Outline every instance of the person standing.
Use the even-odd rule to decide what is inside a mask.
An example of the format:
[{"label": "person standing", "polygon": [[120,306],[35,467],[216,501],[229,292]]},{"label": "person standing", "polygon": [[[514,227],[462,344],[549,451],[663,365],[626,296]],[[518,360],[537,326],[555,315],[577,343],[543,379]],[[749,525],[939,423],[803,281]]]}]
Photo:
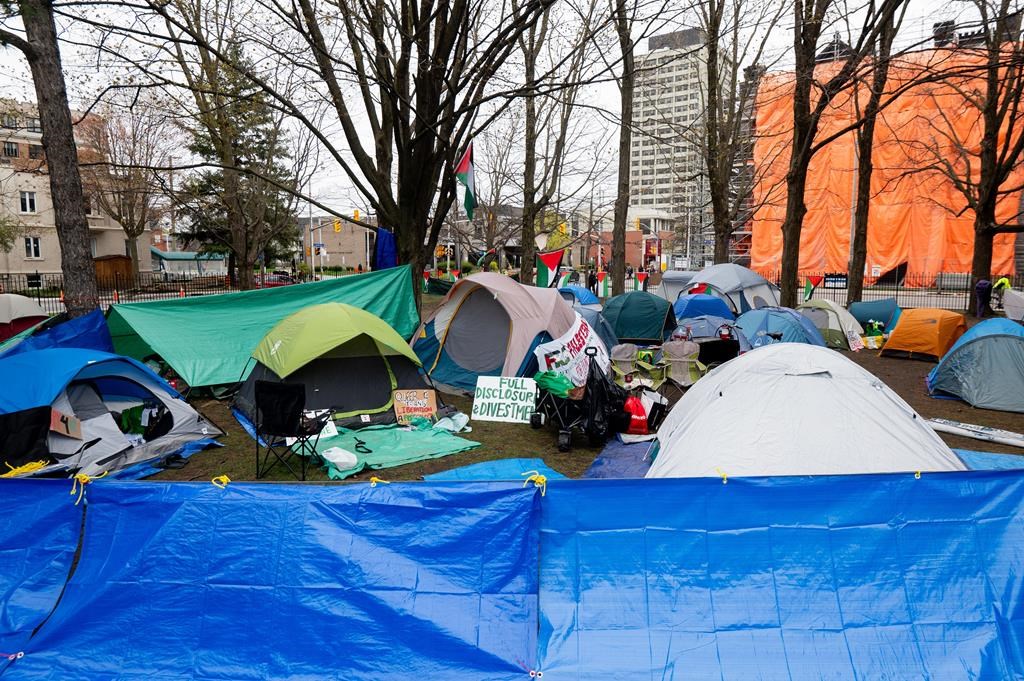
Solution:
[{"label": "person standing", "polygon": [[990,309],[990,304],[992,293],[992,282],[987,279],[980,279],[975,286],[976,304],[976,315],[979,319],[983,318]]},{"label": "person standing", "polygon": [[587,277],[587,288],[593,293],[597,296],[597,277],[594,269],[589,269]]},{"label": "person standing", "polygon": [[1004,275],[995,282],[992,288],[992,292],[995,303],[994,307],[1002,308],[1003,294],[1012,287],[1008,275]]}]

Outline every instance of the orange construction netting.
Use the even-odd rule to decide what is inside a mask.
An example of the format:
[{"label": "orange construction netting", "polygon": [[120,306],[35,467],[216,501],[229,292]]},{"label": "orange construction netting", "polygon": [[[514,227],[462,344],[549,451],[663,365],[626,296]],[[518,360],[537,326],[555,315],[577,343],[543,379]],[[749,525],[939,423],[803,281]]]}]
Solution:
[{"label": "orange construction netting", "polygon": [[[949,177],[934,168],[949,163],[957,174],[978,176],[977,154],[982,131],[979,109],[969,104],[964,94],[985,89],[983,77],[976,68],[984,59],[977,51],[937,49],[918,52],[893,59],[883,103],[892,101],[879,115],[875,133],[866,272],[869,281],[905,263],[909,280],[924,286],[926,277],[945,272],[971,271],[974,213]],[[781,228],[785,214],[786,175],[792,138],[793,74],[774,74],[763,77],[756,101],[755,183],[751,268],[763,273],[778,272],[782,252]],[[822,148],[809,164],[805,202],[808,208],[801,236],[799,269],[801,274],[847,271],[855,200],[857,159],[855,133],[847,132]],[[866,83],[837,96],[822,117],[816,140],[824,140],[852,123],[870,95]],[[992,274],[1013,273],[1015,233],[995,236]],[[996,220],[1016,224],[1020,206],[1019,190],[1001,197]],[[1017,168],[1002,186],[1016,189],[1024,180],[1024,169]],[[922,77],[943,72],[947,79],[939,82],[920,82]],[[1009,134],[1024,135],[1024,114]],[[824,76],[836,63],[818,65],[819,78]]]}]

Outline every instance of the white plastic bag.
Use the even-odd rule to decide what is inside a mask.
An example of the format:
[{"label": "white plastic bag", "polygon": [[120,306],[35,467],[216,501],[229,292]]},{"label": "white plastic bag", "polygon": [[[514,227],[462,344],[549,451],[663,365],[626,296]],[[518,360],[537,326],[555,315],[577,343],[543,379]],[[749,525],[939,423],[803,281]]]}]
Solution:
[{"label": "white plastic bag", "polygon": [[319,453],[321,457],[332,464],[340,470],[345,470],[353,468],[358,464],[358,459],[355,454],[345,449],[338,447],[331,447]]}]

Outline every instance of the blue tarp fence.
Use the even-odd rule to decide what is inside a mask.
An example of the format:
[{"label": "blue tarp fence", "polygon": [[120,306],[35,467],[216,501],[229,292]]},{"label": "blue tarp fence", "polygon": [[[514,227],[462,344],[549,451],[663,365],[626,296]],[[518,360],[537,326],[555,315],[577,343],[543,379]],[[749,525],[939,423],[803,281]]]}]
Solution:
[{"label": "blue tarp fence", "polygon": [[[0,481],[0,518],[21,517],[0,539],[0,556],[20,568],[0,570],[1,652],[24,651],[0,676],[7,679],[314,679],[524,679],[541,670],[545,679],[1007,679],[1024,675],[1024,474],[1018,471],[787,478],[548,481],[545,494],[531,484],[480,482],[326,486],[293,485],[94,482],[77,508],[67,482]],[[67,580],[84,507],[87,511],[77,568]],[[29,601],[33,606],[12,618],[12,605]]]}]

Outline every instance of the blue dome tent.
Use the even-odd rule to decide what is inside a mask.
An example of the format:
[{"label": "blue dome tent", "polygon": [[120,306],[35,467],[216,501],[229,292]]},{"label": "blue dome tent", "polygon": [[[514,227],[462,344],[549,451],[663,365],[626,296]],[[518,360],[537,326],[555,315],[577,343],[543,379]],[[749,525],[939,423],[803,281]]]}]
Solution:
[{"label": "blue dome tent", "polygon": [[958,339],[927,377],[928,390],[934,395],[950,395],[958,397],[975,407],[1005,411],[1024,413],[1024,326],[1004,318],[992,318],[977,324]]},{"label": "blue dome tent", "polygon": [[672,306],[677,320],[692,318],[708,315],[729,319],[735,319],[735,316],[725,301],[718,297],[706,294],[688,294],[679,296]]},{"label": "blue dome tent", "polygon": [[558,289],[559,293],[570,305],[577,306],[596,306],[600,310],[600,302],[597,296],[591,291],[584,287],[576,285],[567,285]]},{"label": "blue dome tent", "polygon": [[[39,474],[64,474],[80,472],[90,475],[115,471],[178,451],[186,444],[221,434],[220,430],[205,420],[165,381],[144,365],[132,359],[99,351],[80,349],[47,349],[20,353],[0,359],[0,433],[0,463],[15,468],[37,461],[44,462]],[[65,425],[54,428],[55,417]]]},{"label": "blue dome tent", "polygon": [[825,347],[826,343],[821,334],[811,321],[794,310],[780,307],[765,307],[743,313],[736,321],[736,326],[741,329],[755,348],[779,342],[788,343],[803,343]]}]

